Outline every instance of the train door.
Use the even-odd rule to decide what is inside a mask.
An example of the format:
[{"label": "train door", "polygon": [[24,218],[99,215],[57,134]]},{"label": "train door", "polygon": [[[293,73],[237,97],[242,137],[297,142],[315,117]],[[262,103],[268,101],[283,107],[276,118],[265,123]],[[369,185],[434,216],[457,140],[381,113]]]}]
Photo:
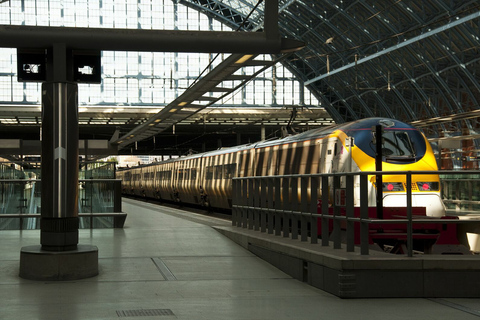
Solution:
[{"label": "train door", "polygon": [[265,174],[266,158],[267,148],[254,148],[255,152],[254,167],[255,165],[254,174],[256,176],[262,176]]},{"label": "train door", "polygon": [[178,188],[179,181],[178,180],[178,171],[177,173],[178,168],[178,164],[175,160],[175,162],[171,162],[170,167],[171,165],[171,191],[172,189],[171,195],[171,199],[175,202],[180,202],[180,200]]},{"label": "train door", "polygon": [[322,151],[323,155],[322,162],[322,168],[321,173],[329,173],[333,172],[333,162],[335,154],[335,143],[334,139],[325,139],[322,143]]},{"label": "train door", "polygon": [[243,177],[252,176],[253,174],[253,162],[254,150],[250,149],[246,150],[244,150],[240,152],[239,157],[239,162],[238,160],[239,165],[238,174],[239,177]]},{"label": "train door", "polygon": [[232,194],[233,178],[237,176],[237,152],[233,152],[226,155],[226,161],[224,164],[224,178],[225,183],[224,196],[226,200],[226,204],[227,208],[232,208]]},{"label": "train door", "polygon": [[200,195],[200,200],[202,203],[202,197],[208,196],[205,191],[206,183],[205,177],[206,171],[206,158],[203,156],[198,159],[198,160],[196,164],[197,172],[197,184]]},{"label": "train door", "polygon": [[337,172],[341,172],[342,166],[342,158],[344,151],[343,145],[339,139],[334,139],[333,146],[333,151],[332,168],[332,172],[336,173]]},{"label": "train door", "polygon": [[210,198],[212,197],[213,185],[213,169],[214,171],[213,162],[213,157],[211,156],[203,158],[204,163],[203,161],[204,180],[203,187],[204,191],[209,197]]}]

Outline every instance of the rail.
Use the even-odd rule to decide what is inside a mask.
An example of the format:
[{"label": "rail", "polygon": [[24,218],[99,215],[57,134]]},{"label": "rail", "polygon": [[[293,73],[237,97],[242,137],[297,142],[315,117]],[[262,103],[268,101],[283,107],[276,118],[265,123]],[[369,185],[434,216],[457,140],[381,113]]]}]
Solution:
[{"label": "rail", "polygon": [[[466,220],[430,218],[425,216],[421,218],[415,217],[412,212],[412,175],[447,175],[451,174],[460,175],[474,173],[469,171],[394,171],[373,171],[369,172],[318,174],[301,174],[274,176],[240,177],[233,179],[232,220],[232,226],[252,229],[258,231],[294,239],[299,239],[303,242],[307,242],[309,237],[312,244],[318,244],[318,231],[321,231],[321,246],[329,246],[332,237],[334,249],[342,249],[341,224],[344,224],[346,239],[346,252],[355,252],[355,223],[360,223],[360,255],[369,255],[369,224],[406,224],[406,239],[407,253],[408,257],[413,257],[413,225],[421,223],[456,224],[470,222]],[[368,178],[379,175],[404,175],[406,182],[406,218],[400,219],[381,219],[368,217],[368,193],[369,185]],[[354,216],[354,176],[358,176],[360,205],[359,210],[359,218]],[[341,206],[331,199],[338,189],[344,189],[345,205],[345,215],[341,215]],[[334,227],[330,236],[329,232],[329,224],[331,220]],[[321,220],[321,230],[318,230],[317,220]],[[332,205],[319,205],[323,203]]]},{"label": "rail", "polygon": [[[111,228],[123,228],[126,220],[127,214],[123,212],[108,212],[106,213],[80,213],[78,214],[80,225],[79,229],[88,229]],[[35,214],[23,213],[17,214],[0,214],[0,224],[2,220],[11,219],[18,220],[19,223],[15,225],[15,227],[10,229],[6,228],[0,230],[25,230],[40,229],[40,222],[41,214],[37,213]]]},{"label": "rail", "polygon": [[[91,179],[79,179],[78,204],[78,215],[80,219],[80,228],[115,228],[122,227],[126,217],[126,214],[122,212],[121,201],[121,180],[117,179]],[[16,230],[37,229],[41,210],[41,179],[0,179],[0,230]]]}]

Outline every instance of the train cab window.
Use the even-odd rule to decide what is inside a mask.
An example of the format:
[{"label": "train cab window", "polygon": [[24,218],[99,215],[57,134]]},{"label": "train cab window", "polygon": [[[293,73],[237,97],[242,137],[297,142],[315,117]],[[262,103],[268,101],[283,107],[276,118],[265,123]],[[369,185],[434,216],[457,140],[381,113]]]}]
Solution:
[{"label": "train cab window", "polygon": [[[382,156],[385,157],[386,161],[393,160],[405,160],[407,161],[415,159],[415,150],[412,142],[407,132],[403,131],[385,130],[382,136]],[[376,142],[375,132],[373,134],[373,141]]]},{"label": "train cab window", "polygon": [[[383,152],[385,156],[395,155],[396,156],[406,156],[413,157],[415,156],[413,147],[410,139],[407,133],[405,132],[386,131],[383,136]],[[386,152],[389,153],[391,154],[386,154]]]}]

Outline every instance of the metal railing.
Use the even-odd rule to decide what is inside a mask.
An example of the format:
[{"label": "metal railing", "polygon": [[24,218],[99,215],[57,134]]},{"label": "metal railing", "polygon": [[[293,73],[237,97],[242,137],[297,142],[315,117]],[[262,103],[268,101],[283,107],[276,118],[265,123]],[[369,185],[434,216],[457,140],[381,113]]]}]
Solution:
[{"label": "metal railing", "polygon": [[[310,242],[314,244],[318,243],[317,221],[321,220],[321,246],[329,246],[332,238],[334,249],[342,249],[342,222],[344,226],[346,239],[346,252],[355,252],[355,223],[360,224],[360,255],[369,255],[369,224],[406,224],[406,239],[407,253],[408,257],[413,257],[413,224],[436,223],[442,224],[455,223],[469,223],[464,220],[430,218],[431,217],[414,218],[412,212],[412,175],[463,174],[457,171],[404,171],[398,172],[374,171],[369,172],[319,174],[305,175],[299,174],[289,175],[233,178],[232,225],[264,232],[278,236],[289,237],[306,242],[310,237]],[[398,175],[405,176],[406,198],[406,218],[385,219],[371,218],[368,213],[369,207],[368,201],[370,184],[367,178],[378,175]],[[354,176],[358,176],[359,184],[360,212],[358,217],[354,216]],[[345,215],[341,214],[341,208],[332,199],[333,195],[337,189],[345,189]],[[332,234],[328,233],[330,220],[333,225]],[[318,204],[332,204],[318,206]]]},{"label": "metal railing", "polygon": [[[125,219],[121,206],[121,180],[117,179],[79,179],[78,213],[80,218],[80,228],[108,228],[119,227]],[[0,230],[13,230],[38,229],[41,209],[41,187],[42,181],[39,179],[0,179]]]}]

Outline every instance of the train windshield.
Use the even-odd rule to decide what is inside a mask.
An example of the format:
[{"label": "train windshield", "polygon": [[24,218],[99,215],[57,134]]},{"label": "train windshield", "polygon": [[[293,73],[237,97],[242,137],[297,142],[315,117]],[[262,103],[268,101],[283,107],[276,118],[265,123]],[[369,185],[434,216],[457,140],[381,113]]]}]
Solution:
[{"label": "train windshield", "polygon": [[382,154],[387,160],[411,160],[416,158],[415,150],[412,142],[409,136],[406,131],[392,131],[388,130],[383,133],[382,138]]},{"label": "train windshield", "polygon": [[[425,155],[427,147],[426,142],[422,134],[418,130],[411,126],[398,122],[394,122],[396,125],[384,126],[382,137],[382,154],[384,161],[392,163],[412,163],[420,160]],[[379,123],[377,118],[369,121],[355,122],[343,131],[349,136],[354,138],[354,144],[373,159],[376,154],[376,144],[377,140],[375,136],[375,132],[372,128]]]}]

